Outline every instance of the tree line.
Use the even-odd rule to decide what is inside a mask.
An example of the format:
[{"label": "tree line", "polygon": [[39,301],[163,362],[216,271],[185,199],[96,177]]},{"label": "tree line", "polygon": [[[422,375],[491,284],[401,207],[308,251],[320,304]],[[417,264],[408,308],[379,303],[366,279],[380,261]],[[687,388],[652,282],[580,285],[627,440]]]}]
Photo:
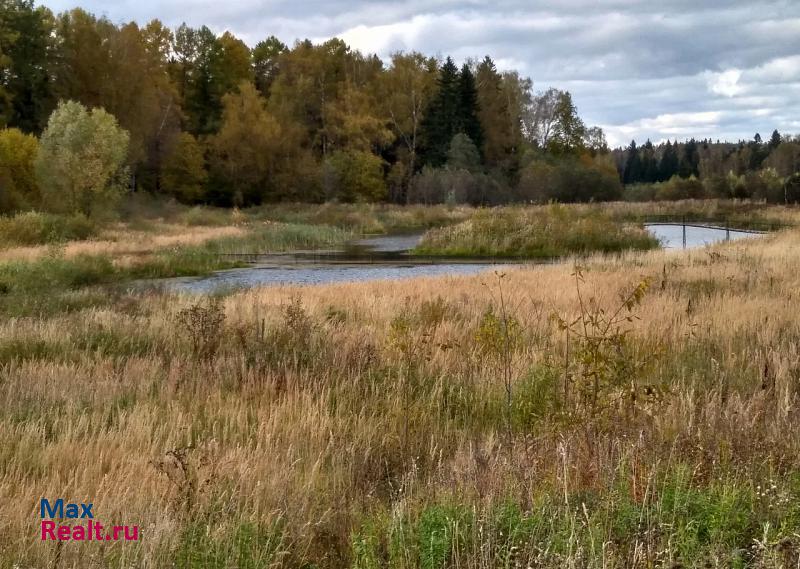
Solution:
[{"label": "tree line", "polygon": [[[28,0],[0,0],[0,212],[42,209],[91,212],[108,208],[126,192],[150,192],[188,203],[240,206],[280,201],[390,201],[398,203],[453,203],[494,204],[515,201],[579,201],[620,199],[624,183],[662,179],[663,154],[685,153],[685,146],[662,153],[659,147],[610,152],[601,129],[584,124],[569,92],[551,88],[535,93],[532,81],[514,71],[499,71],[489,56],[458,65],[449,57],[440,60],[418,52],[394,53],[388,61],[354,50],[336,38],[317,44],[307,40],[288,46],[272,35],[251,48],[232,33],[181,25],[172,30],[156,19],[140,26],[135,21],[118,25],[79,8],[57,14]],[[655,175],[650,155],[660,157]],[[631,167],[619,169],[635,153]]]},{"label": "tree line", "polygon": [[729,198],[753,198],[776,202],[796,203],[800,197],[800,137],[782,135],[775,129],[768,140],[764,141],[758,132],[750,141],[726,142],[690,139],[684,142],[670,141],[655,145],[649,140],[639,147],[633,140],[628,147],[612,151],[622,182],[629,187],[628,194],[635,199],[674,199],[712,197]]},{"label": "tree line", "polygon": [[[272,35],[251,48],[230,32],[216,34],[207,27],[170,29],[156,19],[142,26],[134,22],[117,25],[77,8],[57,15],[29,0],[0,0],[0,201],[3,212],[36,207],[88,211],[128,190],[168,195],[183,202],[231,206],[286,200],[317,202],[326,200],[359,201],[500,203],[514,199],[563,198],[567,162],[590,182],[596,179],[614,187],[613,165],[601,129],[585,127],[568,92],[551,89],[534,94],[531,80],[511,71],[499,72],[490,57],[465,62],[460,67],[449,57],[441,61],[417,52],[395,53],[388,62],[352,49],[337,38],[316,45],[306,39],[290,47]],[[551,173],[546,185],[530,173],[538,167]]]}]

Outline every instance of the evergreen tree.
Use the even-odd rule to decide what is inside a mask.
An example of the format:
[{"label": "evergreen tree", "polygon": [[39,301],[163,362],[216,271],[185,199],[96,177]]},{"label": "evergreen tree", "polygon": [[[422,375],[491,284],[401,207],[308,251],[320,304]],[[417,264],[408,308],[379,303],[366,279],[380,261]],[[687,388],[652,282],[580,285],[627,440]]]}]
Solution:
[{"label": "evergreen tree", "polygon": [[480,150],[483,144],[483,131],[478,114],[479,110],[478,99],[478,93],[475,78],[468,65],[464,64],[462,67],[458,82],[459,98],[458,121],[457,131],[466,134],[476,147]]},{"label": "evergreen tree", "polygon": [[448,151],[447,168],[453,170],[465,170],[470,172],[477,173],[480,169],[481,161],[479,151],[476,146],[466,134],[462,133],[458,133],[453,137]]},{"label": "evergreen tree", "polygon": [[459,130],[459,114],[462,107],[459,76],[458,69],[449,56],[440,69],[437,83],[438,91],[431,101],[422,124],[423,155],[424,163],[437,167],[442,165],[446,162],[448,148],[453,137]]},{"label": "evergreen tree", "polygon": [[770,152],[771,151],[778,147],[781,142],[781,136],[778,130],[776,128],[772,134],[768,144]]},{"label": "evergreen tree", "polygon": [[642,165],[641,158],[637,147],[635,141],[632,140],[627,150],[627,157],[623,177],[623,184],[632,184],[641,181],[642,171]]},{"label": "evergreen tree", "polygon": [[670,179],[678,173],[679,161],[677,149],[677,141],[674,145],[668,140],[665,146],[659,165],[659,181],[666,181]]},{"label": "evergreen tree", "polygon": [[655,151],[652,142],[648,139],[641,150],[641,176],[639,181],[646,183],[652,183],[658,181],[658,164],[655,155]]},{"label": "evergreen tree", "polygon": [[678,175],[683,178],[688,178],[692,176],[699,177],[699,155],[697,143],[693,138],[684,144],[683,149],[678,168]]}]

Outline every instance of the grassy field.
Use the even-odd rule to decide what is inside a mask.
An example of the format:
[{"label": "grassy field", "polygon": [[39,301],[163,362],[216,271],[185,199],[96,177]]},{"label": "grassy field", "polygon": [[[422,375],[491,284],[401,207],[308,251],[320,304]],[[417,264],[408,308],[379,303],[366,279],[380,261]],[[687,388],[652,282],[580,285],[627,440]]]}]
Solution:
[{"label": "grassy field", "polygon": [[[350,567],[354,568],[531,567],[797,567],[800,545],[800,320],[797,315],[800,231],[792,229],[768,236],[689,252],[637,252],[513,270],[498,274],[294,288],[256,289],[213,299],[94,286],[115,279],[124,254],[104,260],[98,252],[38,253],[2,264],[6,299],[47,298],[56,288],[71,287],[60,302],[24,311],[7,301],[0,325],[0,544],[0,567]],[[98,522],[139,525],[142,541],[54,545],[39,541],[38,500],[43,497],[92,502]],[[217,239],[240,238],[236,225],[146,221],[182,227],[188,236],[198,228]],[[80,262],[93,279],[72,275],[70,262]],[[24,287],[9,266],[28,266]],[[771,210],[770,215],[792,220],[796,212]]]}]

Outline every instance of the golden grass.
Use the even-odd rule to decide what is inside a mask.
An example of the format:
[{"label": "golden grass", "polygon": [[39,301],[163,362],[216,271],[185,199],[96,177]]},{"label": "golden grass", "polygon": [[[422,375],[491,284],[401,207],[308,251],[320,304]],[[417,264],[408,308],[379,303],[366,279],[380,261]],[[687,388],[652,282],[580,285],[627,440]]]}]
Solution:
[{"label": "golden grass", "polygon": [[[751,535],[764,535],[764,545],[749,557],[754,567],[791,566],[799,547],[794,504],[767,509],[754,501],[745,515],[773,524],[746,528],[747,544],[721,533],[690,550],[690,538],[678,532],[674,512],[660,511],[672,474],[687,468],[689,485],[702,493],[722,487],[755,495],[755,487],[773,482],[788,493],[800,468],[799,380],[800,376],[800,230],[693,251],[630,253],[611,259],[598,256],[587,259],[583,296],[611,309],[621,293],[646,277],[652,284],[630,323],[632,352],[653,362],[629,379],[638,386],[655,386],[658,395],[632,409],[612,406],[601,417],[589,419],[576,408],[551,409],[552,393],[541,407],[527,406],[526,376],[550,368],[560,382],[566,354],[565,337],[549,316],[555,312],[571,320],[580,314],[572,263],[507,269],[501,281],[494,275],[247,290],[223,299],[224,328],[205,340],[221,338],[219,348],[206,359],[198,359],[177,314],[198,302],[196,297],[153,294],[121,298],[114,306],[37,319],[11,319],[0,323],[0,498],[0,563],[42,567],[56,559],[65,567],[171,567],[186,541],[186,529],[199,524],[204,543],[227,542],[241,524],[280,528],[280,539],[250,566],[371,566],[354,552],[354,536],[363,534],[365,520],[415,520],[432,505],[458,502],[478,515],[510,500],[531,511],[549,512],[551,532],[518,547],[514,564],[553,567],[646,567],[709,562],[728,567],[736,547],[752,545]],[[93,502],[100,522],[139,524],[144,535],[141,544],[68,544],[60,551],[38,540],[37,500],[43,496]],[[501,370],[475,337],[488,306],[498,310],[500,286],[505,306],[522,327],[524,340],[511,356],[515,424],[506,422]],[[446,551],[448,565],[497,567],[490,538],[476,530],[472,538]],[[657,514],[637,521],[621,541],[614,532],[624,504],[651,505]],[[194,561],[181,558],[180,566],[246,566],[233,552],[218,564],[198,549]],[[422,552],[409,547],[407,560],[392,566],[424,566]],[[168,450],[192,446],[184,466]],[[566,537],[552,529],[563,521]],[[201,239],[201,232],[174,235]]]},{"label": "golden grass", "polygon": [[[136,256],[172,247],[199,245],[210,240],[228,237],[241,237],[247,234],[247,229],[239,226],[222,226],[218,227],[190,226],[163,223],[155,225],[146,231],[133,229],[124,224],[116,224],[104,230],[98,239],[69,242],[60,247],[67,258],[79,255],[111,255],[115,257],[125,257]],[[33,261],[49,254],[53,246],[40,245],[38,246],[12,247],[0,251],[0,261]]]}]

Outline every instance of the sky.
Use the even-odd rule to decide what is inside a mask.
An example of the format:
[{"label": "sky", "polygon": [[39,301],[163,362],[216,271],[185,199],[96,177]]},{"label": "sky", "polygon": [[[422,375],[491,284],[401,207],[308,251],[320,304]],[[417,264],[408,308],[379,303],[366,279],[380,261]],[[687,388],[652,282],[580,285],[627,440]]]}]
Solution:
[{"label": "sky", "polygon": [[765,1],[753,0],[563,0],[555,3],[536,0],[411,0],[407,1],[327,0],[121,0],[48,0],[43,3],[56,12],[78,6],[118,23],[134,20],[141,23],[157,18],[172,27],[184,22],[193,27],[204,25],[219,33],[228,30],[252,46],[272,34],[291,46],[297,39],[325,40],[335,36],[344,39],[351,47],[386,58],[393,52],[415,50],[442,57],[450,55],[458,62],[490,54],[500,70],[513,69],[532,79],[536,92],[551,87],[569,90],[585,123],[603,127],[611,146],[626,145],[631,139],[659,141],[692,137],[726,140],[751,139],[757,131],[766,140],[776,127],[781,133],[800,134],[800,0]]}]

